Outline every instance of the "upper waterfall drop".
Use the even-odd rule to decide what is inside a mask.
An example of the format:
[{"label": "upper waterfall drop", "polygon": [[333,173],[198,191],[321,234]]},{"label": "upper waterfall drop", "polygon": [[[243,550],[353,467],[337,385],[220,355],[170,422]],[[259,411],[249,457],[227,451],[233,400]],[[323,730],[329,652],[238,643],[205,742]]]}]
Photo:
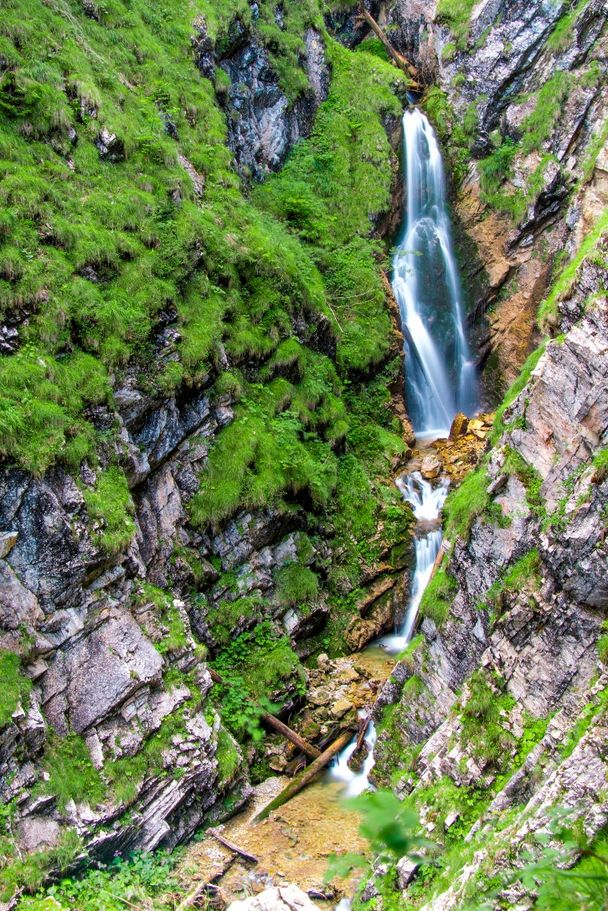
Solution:
[{"label": "upper waterfall drop", "polygon": [[429,121],[418,108],[404,112],[403,125],[407,204],[405,226],[393,259],[392,287],[400,309],[406,352],[406,390],[409,414],[417,435],[437,438],[448,434],[454,416],[459,412],[471,415],[477,407],[477,377],[465,332],[461,285],[453,250],[450,221],[447,210],[444,169],[438,142]]}]

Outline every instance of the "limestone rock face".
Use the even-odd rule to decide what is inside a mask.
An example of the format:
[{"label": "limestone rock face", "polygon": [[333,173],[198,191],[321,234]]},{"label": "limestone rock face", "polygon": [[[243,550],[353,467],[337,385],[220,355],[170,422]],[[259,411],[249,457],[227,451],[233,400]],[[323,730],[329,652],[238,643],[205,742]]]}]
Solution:
[{"label": "limestone rock face", "polygon": [[316,109],[327,96],[329,81],[329,72],[321,35],[310,27],[303,36],[304,46],[301,63],[310,87],[294,99],[287,96],[273,67],[268,52],[240,21],[235,20],[230,27],[227,40],[218,48],[209,38],[204,22],[199,23],[195,44],[199,67],[204,75],[213,78],[217,66],[226,74],[230,84],[221,98],[227,114],[229,141],[239,171],[243,176],[261,180],[270,172],[275,171],[282,165],[289,151],[298,140],[309,135]]},{"label": "limestone rock face", "polygon": [[[380,732],[375,771],[381,781],[395,772],[396,736],[405,752],[417,743],[421,749],[411,771],[402,774],[396,790],[403,795],[450,779],[454,785],[490,797],[476,818],[473,814],[465,841],[474,847],[473,859],[455,876],[452,886],[424,907],[437,911],[462,907],[463,890],[472,891],[483,871],[504,872],[523,864],[523,852],[534,847],[534,833],[550,826],[553,805],[577,813],[590,837],[607,823],[608,811],[604,783],[608,772],[602,704],[608,683],[608,670],[598,655],[598,643],[606,613],[608,550],[605,531],[608,478],[601,466],[608,441],[608,303],[602,290],[606,283],[605,240],[580,266],[558,305],[564,333],[549,342],[525,386],[503,415],[504,431],[489,455],[485,477],[488,499],[484,511],[472,520],[470,532],[456,541],[445,569],[455,582],[449,615],[440,628],[428,617],[421,625],[422,640],[411,659],[399,665],[379,698]],[[421,814],[431,838],[444,839],[449,823],[431,803]],[[520,885],[504,896],[516,907],[530,908],[533,900]],[[499,707],[493,721],[479,706],[484,694]],[[382,731],[382,705],[393,704],[390,731]],[[504,830],[494,828],[506,810],[513,814]],[[527,736],[529,753],[522,753],[522,739]],[[407,685],[414,676],[416,688]]]}]

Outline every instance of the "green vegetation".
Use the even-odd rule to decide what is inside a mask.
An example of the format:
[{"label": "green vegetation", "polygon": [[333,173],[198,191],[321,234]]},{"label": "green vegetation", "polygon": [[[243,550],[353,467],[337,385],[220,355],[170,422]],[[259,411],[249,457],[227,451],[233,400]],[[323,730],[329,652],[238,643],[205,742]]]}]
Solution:
[{"label": "green vegetation", "polygon": [[[133,906],[148,911],[170,911],[175,907],[174,896],[180,890],[180,884],[174,874],[175,867],[181,857],[181,850],[174,850],[173,852],[157,851],[153,854],[137,854],[126,860],[116,859],[106,866],[88,870],[84,876],[65,878],[34,896],[22,898],[17,905],[19,911],[72,911],[76,908],[80,911],[124,911],[125,907]],[[29,883],[33,892],[37,887],[36,883]]]},{"label": "green vegetation", "polygon": [[2,685],[0,692],[0,729],[10,723],[12,716],[20,703],[27,710],[29,695],[32,685],[31,680],[21,673],[21,661],[20,656],[10,651],[1,649],[0,654],[0,678]]},{"label": "green vegetation", "polygon": [[470,749],[475,758],[485,760],[500,769],[505,767],[515,751],[516,742],[513,736],[501,723],[504,714],[515,705],[515,701],[506,690],[504,681],[494,674],[491,684],[483,670],[477,670],[470,676],[468,683],[468,698],[461,707],[461,747]]},{"label": "green vegetation", "polygon": [[223,727],[218,732],[216,757],[219,777],[218,786],[222,786],[231,781],[240,766],[241,758],[236,744],[233,738]]},{"label": "green vegetation", "polygon": [[538,312],[538,326],[548,332],[557,322],[558,307],[559,301],[567,295],[576,277],[578,271],[585,259],[590,256],[608,229],[608,211],[604,211],[598,218],[592,228],[585,236],[576,253],[562,271],[553,285],[550,293],[541,305]]},{"label": "green vegetation", "polygon": [[[17,890],[22,889],[29,892],[39,889],[51,873],[65,871],[82,852],[82,841],[73,829],[68,829],[63,831],[56,846],[47,850],[36,851],[23,857],[5,856],[7,862],[0,870],[0,900],[8,902]],[[46,906],[39,904],[36,910],[45,911],[52,908],[46,899]]]},{"label": "green vegetation", "polygon": [[263,606],[263,599],[258,595],[239,597],[233,600],[221,600],[218,609],[209,613],[208,620],[214,641],[221,647],[226,646],[230,643],[239,624],[249,626],[254,619],[261,614]]},{"label": "green vegetation", "polygon": [[106,763],[103,770],[104,777],[109,781],[112,793],[117,801],[128,804],[135,800],[141,785],[147,777],[172,774],[176,777],[184,772],[177,768],[165,770],[165,753],[171,745],[172,738],[177,734],[183,734],[187,719],[201,707],[201,695],[195,684],[187,680],[192,696],[176,710],[164,718],[158,730],[148,738],[135,756],[125,756]]},{"label": "green vegetation", "polygon": [[570,756],[581,739],[588,730],[598,714],[605,714],[608,709],[608,688],[597,693],[583,708],[579,715],[577,720],[567,734],[564,740],[560,746],[560,753],[564,759]]},{"label": "green vegetation", "polygon": [[543,143],[550,137],[562,111],[563,106],[573,85],[572,75],[567,70],[557,70],[540,88],[536,94],[536,102],[534,110],[525,118],[521,125],[522,137],[522,148],[525,153],[540,149]]},{"label": "green vegetation", "polygon": [[496,411],[494,422],[490,437],[491,444],[495,445],[504,432],[508,429],[504,422],[504,416],[507,409],[512,405],[515,400],[527,385],[533,372],[545,350],[547,342],[545,340],[533,353],[529,355],[518,377],[506,393],[502,402],[499,406]]},{"label": "green vegetation", "polygon": [[157,651],[163,655],[185,649],[189,643],[189,637],[181,614],[178,608],[174,603],[174,598],[168,593],[157,587],[145,582],[136,593],[134,600],[136,604],[151,604],[155,607],[158,620],[162,628],[161,637],[156,644]]},{"label": "green vegetation", "polygon": [[292,691],[303,694],[306,684],[306,674],[288,639],[277,634],[269,621],[262,621],[253,630],[242,633],[230,642],[219,654],[213,665],[225,683],[215,687],[213,693],[223,723],[241,740],[248,737],[256,741],[264,736],[259,723],[261,713],[281,708],[270,702],[279,692],[285,692],[291,684]]},{"label": "green vegetation", "polygon": [[547,46],[553,51],[558,52],[566,49],[571,42],[574,25],[579,15],[585,7],[589,5],[589,0],[571,0],[570,9],[559,19],[547,41]]},{"label": "green vegetation", "polygon": [[521,592],[525,589],[536,589],[541,581],[540,572],[540,557],[537,549],[532,549],[521,557],[510,567],[502,571],[499,577],[486,593],[484,603],[479,606],[491,609],[493,620],[501,613],[502,600],[505,593]]},{"label": "green vegetation", "polygon": [[55,795],[59,809],[64,809],[68,801],[85,802],[94,807],[103,801],[106,795],[101,775],[92,762],[88,747],[83,739],[74,732],[63,736],[54,733],[49,739],[43,763],[49,779],[38,786],[42,793]]},{"label": "green vegetation", "polygon": [[471,15],[475,4],[475,0],[439,0],[436,10],[437,19],[447,25],[454,36],[457,45],[460,50],[466,48],[469,36]]},{"label": "green vegetation", "polygon": [[440,567],[433,575],[423,594],[419,610],[421,615],[432,619],[439,628],[447,618],[455,595],[458,588],[456,581],[447,571],[444,567]]},{"label": "green vegetation", "polygon": [[309,567],[294,563],[290,563],[279,570],[276,575],[276,590],[279,601],[283,604],[291,606],[304,605],[315,599],[319,590],[319,581],[317,576]]},{"label": "green vegetation", "polygon": [[489,503],[489,497],[487,491],[489,480],[487,470],[483,465],[468,475],[460,485],[448,495],[443,512],[444,520],[445,536],[450,543],[454,543],[457,538],[467,539],[474,519],[485,511]]},{"label": "green vegetation", "polygon": [[528,464],[522,456],[519,451],[510,446],[505,446],[505,455],[504,469],[509,475],[517,477],[526,489],[526,500],[531,511],[542,519],[546,519],[546,510],[544,501],[541,491],[543,480],[539,473],[533,466]]},{"label": "green vegetation", "polygon": [[112,466],[99,473],[94,488],[85,488],[83,492],[89,518],[94,528],[93,541],[106,553],[112,555],[119,553],[127,547],[135,531],[135,524],[132,516],[134,508],[126,477],[120,468]]}]

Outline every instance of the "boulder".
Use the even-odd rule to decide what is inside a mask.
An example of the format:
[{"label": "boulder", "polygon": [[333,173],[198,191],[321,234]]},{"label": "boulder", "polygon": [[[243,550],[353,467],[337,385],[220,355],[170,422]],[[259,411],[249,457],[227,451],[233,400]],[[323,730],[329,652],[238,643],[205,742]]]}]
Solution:
[{"label": "boulder", "polygon": [[294,884],[286,884],[278,887],[266,889],[258,894],[243,900],[233,902],[228,906],[228,911],[315,911],[316,907],[307,894]]}]

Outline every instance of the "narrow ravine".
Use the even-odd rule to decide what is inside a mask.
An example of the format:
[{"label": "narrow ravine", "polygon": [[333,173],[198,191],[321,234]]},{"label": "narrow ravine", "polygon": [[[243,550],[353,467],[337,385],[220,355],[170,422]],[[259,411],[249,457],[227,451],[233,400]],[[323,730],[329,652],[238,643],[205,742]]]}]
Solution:
[{"label": "narrow ravine", "polygon": [[[399,306],[404,337],[406,392],[408,411],[418,439],[427,443],[448,436],[453,419],[460,412],[471,415],[477,407],[478,389],[475,369],[466,335],[461,285],[453,247],[443,163],[437,138],[426,116],[418,108],[411,108],[403,116],[406,205],[404,224],[393,260],[392,288]],[[412,508],[417,523],[414,534],[415,560],[409,601],[402,622],[393,635],[383,637],[379,643],[388,653],[397,654],[407,646],[413,634],[422,597],[431,577],[442,544],[441,513],[448,491],[448,479],[440,478],[433,484],[415,471],[397,478],[397,485]],[[329,772],[332,779],[344,782],[347,796],[359,794],[370,786],[369,775],[374,766],[375,724],[370,720],[365,740],[367,754],[360,771],[354,772],[349,764],[357,750],[356,737],[338,757]]]},{"label": "narrow ravine", "polygon": [[[452,243],[443,164],[437,139],[426,116],[414,107],[403,114],[403,131],[406,191],[404,223],[393,261],[392,287],[399,305],[405,340],[404,348],[407,403],[416,433],[426,448],[433,440],[448,436],[454,416],[461,411],[469,415],[476,411],[477,381],[465,332],[463,298]],[[257,825],[254,821],[256,813],[283,788],[284,778],[272,778],[256,788],[251,806],[228,822],[223,830],[227,836],[260,858],[263,874],[240,869],[238,862],[211,840],[205,840],[191,858],[201,867],[221,871],[214,879],[229,897],[251,887],[252,878],[262,885],[284,881],[295,882],[324,905],[321,889],[328,854],[355,850],[360,841],[357,816],[343,806],[342,798],[355,796],[374,786],[371,780],[377,734],[373,719],[374,704],[360,709],[360,720],[369,719],[361,752],[356,734],[322,777]],[[395,480],[406,502],[410,503],[416,522],[414,533],[415,560],[408,603],[393,634],[384,636],[355,656],[360,663],[371,665],[384,681],[393,664],[378,662],[378,652],[390,658],[402,652],[412,638],[423,593],[431,578],[442,543],[441,513],[449,488],[448,478],[425,479],[417,468]],[[338,883],[338,890],[348,895],[355,886],[352,879]],[[339,909],[350,908],[349,898],[341,898]]]}]

